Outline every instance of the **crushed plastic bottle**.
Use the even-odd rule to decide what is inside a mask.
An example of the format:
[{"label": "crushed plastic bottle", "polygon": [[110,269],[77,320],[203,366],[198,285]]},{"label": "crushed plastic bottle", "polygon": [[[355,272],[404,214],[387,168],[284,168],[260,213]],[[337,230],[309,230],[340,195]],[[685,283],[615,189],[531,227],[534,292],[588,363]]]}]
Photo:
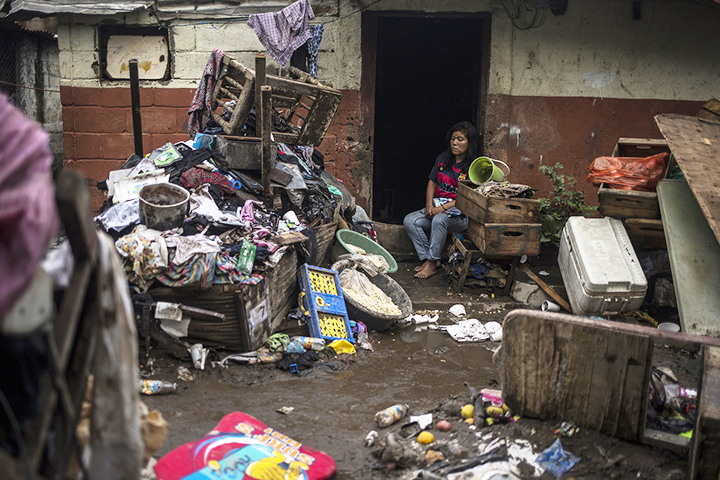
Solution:
[{"label": "crushed plastic bottle", "polygon": [[396,422],[405,416],[409,410],[409,406],[405,404],[397,404],[376,413],[375,420],[380,427],[386,427]]},{"label": "crushed plastic bottle", "polygon": [[175,383],[158,380],[139,380],[138,386],[139,390],[142,394],[149,395],[165,394],[172,393],[177,391],[177,384]]}]

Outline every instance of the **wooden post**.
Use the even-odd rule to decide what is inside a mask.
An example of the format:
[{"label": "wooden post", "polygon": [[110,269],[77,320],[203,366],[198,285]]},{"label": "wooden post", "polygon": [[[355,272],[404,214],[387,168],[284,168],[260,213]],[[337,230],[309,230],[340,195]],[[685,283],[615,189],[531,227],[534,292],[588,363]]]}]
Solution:
[{"label": "wooden post", "polygon": [[261,89],[266,83],[266,57],[264,53],[255,53],[255,103],[256,125],[256,136],[262,138],[263,114]]},{"label": "wooden post", "polygon": [[143,149],[141,111],[140,100],[138,65],[137,59],[130,59],[129,65],[132,112],[134,139],[135,154],[141,157],[144,157]]},{"label": "wooden post", "polygon": [[272,88],[269,86],[261,86],[262,100],[263,121],[262,128],[262,173],[263,195],[264,203],[267,209],[273,209],[273,196],[271,191],[270,182],[271,172],[273,168],[273,161],[271,141],[271,128],[272,118],[271,114],[272,108]]}]

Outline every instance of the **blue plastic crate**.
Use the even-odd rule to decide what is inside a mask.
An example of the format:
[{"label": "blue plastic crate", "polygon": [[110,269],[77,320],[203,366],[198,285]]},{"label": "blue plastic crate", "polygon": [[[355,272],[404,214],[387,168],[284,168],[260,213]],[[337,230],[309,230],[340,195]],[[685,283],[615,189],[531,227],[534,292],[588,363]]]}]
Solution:
[{"label": "blue plastic crate", "polygon": [[331,340],[344,339],[354,344],[354,341],[347,312],[344,298],[340,284],[338,272],[334,270],[303,264],[298,269],[298,276],[301,292],[301,307],[308,313],[310,318],[308,324],[311,336]]}]

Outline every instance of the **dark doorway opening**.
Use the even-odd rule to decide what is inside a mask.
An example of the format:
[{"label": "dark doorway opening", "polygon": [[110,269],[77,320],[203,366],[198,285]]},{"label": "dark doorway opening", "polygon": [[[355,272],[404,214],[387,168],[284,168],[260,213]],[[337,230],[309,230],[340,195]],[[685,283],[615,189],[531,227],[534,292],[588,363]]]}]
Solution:
[{"label": "dark doorway opening", "polygon": [[400,225],[406,213],[423,208],[428,177],[437,155],[443,151],[445,134],[451,126],[460,121],[469,120],[479,127],[483,48],[485,19],[481,17],[425,16],[379,16],[377,22],[373,173],[373,220]]}]

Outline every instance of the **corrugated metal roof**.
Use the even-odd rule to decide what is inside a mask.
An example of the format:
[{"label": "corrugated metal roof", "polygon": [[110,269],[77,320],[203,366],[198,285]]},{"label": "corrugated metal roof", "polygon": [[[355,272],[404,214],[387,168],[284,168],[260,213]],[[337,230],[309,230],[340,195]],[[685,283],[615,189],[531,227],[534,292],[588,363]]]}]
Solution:
[{"label": "corrugated metal roof", "polygon": [[[146,10],[153,10],[161,20],[168,20],[182,18],[222,18],[247,16],[251,14],[278,11],[291,4],[293,0],[183,0],[125,0],[98,2],[93,0],[76,0],[72,1],[54,0],[12,0],[8,17],[12,19],[18,19],[61,14],[96,15],[102,16]],[[309,0],[316,16],[337,15],[339,10],[338,0]]]}]

